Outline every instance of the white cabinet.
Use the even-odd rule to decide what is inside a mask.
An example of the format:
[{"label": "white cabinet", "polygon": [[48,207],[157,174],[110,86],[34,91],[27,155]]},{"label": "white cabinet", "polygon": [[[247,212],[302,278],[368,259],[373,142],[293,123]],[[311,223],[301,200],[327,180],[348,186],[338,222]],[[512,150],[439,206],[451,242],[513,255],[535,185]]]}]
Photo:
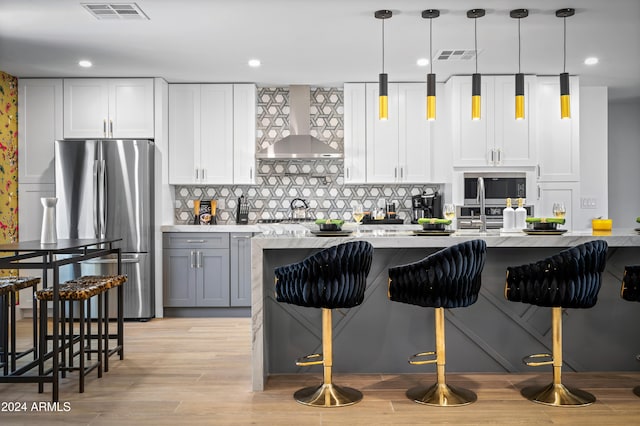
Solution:
[{"label": "white cabinet", "polygon": [[153,79],[147,78],[137,79],[64,79],[64,138],[154,138],[154,90]]},{"label": "white cabinet", "polygon": [[535,216],[540,217],[553,217],[553,213],[552,208],[554,203],[564,203],[566,208],[565,224],[563,228],[571,230],[578,226],[579,214],[580,182],[537,182],[537,199],[535,205]]},{"label": "white cabinet", "polygon": [[344,83],[344,182],[348,184],[361,184],[366,182],[366,132],[367,120],[366,97],[366,87],[365,83]]},{"label": "white cabinet", "polygon": [[451,91],[452,108],[453,162],[455,167],[536,166],[535,133],[536,77],[525,75],[525,119],[515,120],[515,76],[482,76],[481,91],[481,119],[471,120],[471,94],[472,84],[470,76],[453,76],[447,84]]},{"label": "white cabinet", "polygon": [[[54,140],[63,138],[62,124],[63,118],[63,86],[62,79],[20,79],[18,86],[18,127],[18,142],[19,146],[18,167],[20,190],[20,198],[22,199],[22,184],[54,183],[54,178]],[[22,207],[22,201],[18,201]]]},{"label": "white cabinet", "polygon": [[366,183],[424,183],[430,181],[430,125],[426,118],[426,85],[419,83],[390,83],[388,89],[389,119],[384,121],[378,119],[378,84],[368,83],[366,87]]},{"label": "white cabinet", "polygon": [[538,181],[580,181],[579,124],[579,82],[578,77],[570,77],[571,109],[571,119],[561,120],[560,115],[560,100],[559,79],[556,75],[552,77],[537,77],[537,106],[536,110],[538,126],[537,130],[538,144]]},{"label": "white cabinet", "polygon": [[252,84],[234,84],[233,89],[233,184],[254,184],[256,163],[255,157],[256,143],[256,86]]},{"label": "white cabinet", "polygon": [[169,184],[250,184],[255,182],[255,111],[256,91],[254,85],[210,84],[172,84],[169,88]]}]

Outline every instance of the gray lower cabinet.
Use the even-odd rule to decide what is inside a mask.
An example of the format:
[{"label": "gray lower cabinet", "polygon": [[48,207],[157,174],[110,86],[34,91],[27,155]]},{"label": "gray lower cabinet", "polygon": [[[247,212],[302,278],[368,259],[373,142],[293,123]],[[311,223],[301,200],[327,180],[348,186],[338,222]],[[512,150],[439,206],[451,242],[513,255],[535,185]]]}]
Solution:
[{"label": "gray lower cabinet", "polygon": [[251,303],[251,293],[250,240],[253,233],[164,233],[163,241],[164,306],[172,308],[197,307],[249,307]]}]

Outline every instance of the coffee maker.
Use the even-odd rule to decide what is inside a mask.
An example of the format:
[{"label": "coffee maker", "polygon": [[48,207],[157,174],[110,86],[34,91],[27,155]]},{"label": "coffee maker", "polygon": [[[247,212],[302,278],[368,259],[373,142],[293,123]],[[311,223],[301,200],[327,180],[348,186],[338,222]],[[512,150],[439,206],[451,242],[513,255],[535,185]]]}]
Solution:
[{"label": "coffee maker", "polygon": [[419,218],[443,218],[442,207],[442,195],[437,191],[428,194],[427,191],[423,191],[422,194],[416,195],[412,197],[412,218],[411,223],[417,224]]}]

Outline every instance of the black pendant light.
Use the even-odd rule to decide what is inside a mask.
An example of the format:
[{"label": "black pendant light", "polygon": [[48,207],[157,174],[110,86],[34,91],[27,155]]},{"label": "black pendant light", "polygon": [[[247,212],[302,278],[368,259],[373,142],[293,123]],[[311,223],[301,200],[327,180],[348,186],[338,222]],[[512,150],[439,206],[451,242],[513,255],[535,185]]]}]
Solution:
[{"label": "black pendant light", "polygon": [[521,73],[521,48],[520,25],[521,19],[528,17],[528,9],[515,9],[510,11],[510,17],[518,20],[518,72],[515,76],[515,120],[523,120],[525,116],[524,89],[524,74]]},{"label": "black pendant light", "polygon": [[564,19],[563,20],[563,71],[560,75],[560,91],[561,113],[561,119],[571,119],[570,104],[570,90],[569,75],[566,71],[566,18],[575,15],[575,9],[571,8],[564,8],[556,11],[556,16]]},{"label": "black pendant light", "polygon": [[382,72],[379,76],[379,120],[388,120],[388,75],[384,71],[384,47],[385,42],[384,31],[384,21],[387,19],[392,17],[392,11],[388,10],[379,10],[374,13],[375,18],[382,20]]},{"label": "black pendant light", "polygon": [[485,16],[485,9],[472,9],[467,11],[467,17],[474,19],[474,43],[475,65],[475,72],[472,76],[472,120],[479,120],[481,116],[481,76],[478,72],[477,59],[478,55],[477,44],[477,18]]},{"label": "black pendant light", "polygon": [[432,38],[432,20],[440,16],[440,11],[435,9],[429,9],[422,11],[422,18],[429,19],[429,51],[430,71],[427,75],[427,89],[426,118],[431,121],[436,119],[436,77],[433,71]]}]

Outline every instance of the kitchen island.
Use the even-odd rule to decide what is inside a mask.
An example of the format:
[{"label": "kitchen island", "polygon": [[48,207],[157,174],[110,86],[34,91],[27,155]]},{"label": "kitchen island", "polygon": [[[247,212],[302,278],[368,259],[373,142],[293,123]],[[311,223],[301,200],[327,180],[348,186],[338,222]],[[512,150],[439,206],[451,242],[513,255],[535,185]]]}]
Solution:
[{"label": "kitchen island", "polygon": [[442,248],[479,237],[487,242],[487,259],[482,275],[482,287],[478,301],[470,307],[450,310],[446,314],[447,370],[451,372],[501,372],[538,371],[522,365],[521,358],[532,353],[549,352],[551,345],[551,309],[506,301],[503,295],[506,268],[539,260],[567,248],[596,239],[604,239],[610,247],[597,306],[587,310],[566,310],[564,318],[564,367],[566,371],[636,371],[638,367],[635,357],[640,351],[636,328],[624,325],[640,323],[640,310],[637,305],[620,299],[620,284],[625,265],[640,264],[640,236],[632,230],[615,230],[607,235],[593,235],[589,232],[571,232],[558,236],[466,232],[445,236],[417,236],[412,233],[417,227],[403,226],[405,230],[363,227],[363,232],[345,237],[316,237],[304,226],[290,226],[255,236],[251,243],[252,282],[253,390],[263,390],[268,375],[312,371],[320,367],[296,367],[294,360],[300,356],[321,351],[321,310],[284,304],[275,301],[273,268],[282,265],[297,262],[320,249],[358,238],[368,240],[375,249],[364,302],[360,306],[334,313],[334,372],[339,373],[414,373],[433,371],[433,367],[409,366],[407,356],[435,348],[434,338],[433,309],[390,302],[387,297],[388,267],[416,261]]}]

